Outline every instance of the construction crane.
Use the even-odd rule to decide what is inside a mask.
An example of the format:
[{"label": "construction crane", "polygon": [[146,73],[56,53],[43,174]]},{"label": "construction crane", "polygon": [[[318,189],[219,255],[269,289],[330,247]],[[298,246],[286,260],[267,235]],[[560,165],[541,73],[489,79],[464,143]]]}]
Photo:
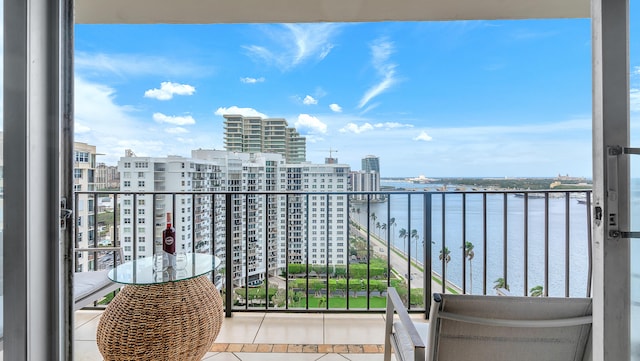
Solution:
[{"label": "construction crane", "polygon": [[334,152],[336,153],[339,151],[331,148],[331,147],[327,150],[320,150],[323,151],[328,151],[329,153],[329,158],[333,158],[333,154]]}]

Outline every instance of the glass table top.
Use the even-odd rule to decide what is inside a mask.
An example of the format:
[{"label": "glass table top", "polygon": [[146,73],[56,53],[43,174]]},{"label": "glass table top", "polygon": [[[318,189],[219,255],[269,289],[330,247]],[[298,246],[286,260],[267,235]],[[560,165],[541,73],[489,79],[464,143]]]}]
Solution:
[{"label": "glass table top", "polygon": [[208,273],[220,266],[221,262],[219,258],[208,254],[192,253],[182,254],[183,259],[178,262],[178,266],[174,268],[170,267],[164,270],[160,269],[156,270],[154,266],[154,261],[157,255],[138,259],[124,263],[109,271],[108,278],[117,283],[136,285],[141,285],[160,284],[168,282],[174,282],[194,278]]}]

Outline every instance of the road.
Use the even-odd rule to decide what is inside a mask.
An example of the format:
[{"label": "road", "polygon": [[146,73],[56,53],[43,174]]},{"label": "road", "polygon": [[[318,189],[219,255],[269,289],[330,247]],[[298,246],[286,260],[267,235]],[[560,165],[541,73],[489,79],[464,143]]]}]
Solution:
[{"label": "road", "polygon": [[[398,253],[394,252],[392,247],[390,254],[390,265],[395,272],[406,281],[408,277],[408,262],[406,256],[398,254],[403,252],[398,250]],[[374,234],[370,234],[371,245],[375,253],[385,258],[387,257],[387,243]],[[415,264],[412,264],[411,269],[411,288],[424,288],[424,277],[423,272],[416,268]],[[364,230],[352,225],[351,230],[352,234],[355,234],[365,239],[367,238],[367,234]],[[432,292],[442,292],[442,285],[432,279]],[[461,290],[457,286],[447,282],[447,286],[455,289],[461,294]]]}]

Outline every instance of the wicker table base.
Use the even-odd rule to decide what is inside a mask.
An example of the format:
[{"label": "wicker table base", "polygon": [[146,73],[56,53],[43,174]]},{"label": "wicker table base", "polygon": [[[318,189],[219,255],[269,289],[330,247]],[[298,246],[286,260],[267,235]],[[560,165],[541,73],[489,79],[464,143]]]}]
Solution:
[{"label": "wicker table base", "polygon": [[127,285],[119,292],[106,309],[99,322],[97,332],[97,341],[98,347],[105,361],[135,360],[162,360],[199,361],[211,347],[220,330],[223,318],[223,306],[220,294],[206,275],[187,280],[151,285]]}]

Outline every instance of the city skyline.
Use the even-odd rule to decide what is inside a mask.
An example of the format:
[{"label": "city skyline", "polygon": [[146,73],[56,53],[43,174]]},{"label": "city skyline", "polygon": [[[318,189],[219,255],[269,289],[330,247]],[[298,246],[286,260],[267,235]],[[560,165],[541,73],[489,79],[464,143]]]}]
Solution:
[{"label": "city skyline", "polygon": [[[98,146],[98,161],[113,164],[130,148],[139,156],[189,155],[192,149],[223,149],[223,114],[242,114],[285,119],[307,139],[307,161],[322,163],[332,149],[339,161],[359,170],[362,157],[373,154],[380,158],[381,176],[476,177],[555,176],[560,173],[591,178],[591,32],[589,19],[553,20],[319,24],[154,25],[76,25],[76,139]],[[632,40],[630,47],[631,107],[632,133],[640,113],[640,58]],[[631,40],[638,38],[638,30],[631,26]],[[632,8],[631,23],[640,16]]]}]

